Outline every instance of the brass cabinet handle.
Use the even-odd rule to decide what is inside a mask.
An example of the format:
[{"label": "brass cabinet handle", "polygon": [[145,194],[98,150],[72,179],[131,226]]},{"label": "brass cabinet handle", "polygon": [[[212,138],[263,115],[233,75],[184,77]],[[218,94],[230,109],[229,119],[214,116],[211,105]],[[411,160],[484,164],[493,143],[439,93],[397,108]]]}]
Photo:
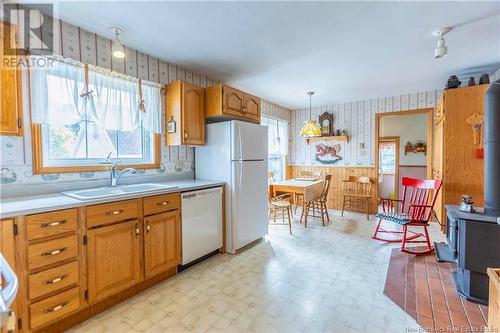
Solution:
[{"label": "brass cabinet handle", "polygon": [[105,213],[106,216],[110,216],[117,215],[123,213],[123,210],[122,209],[118,209],[120,210],[109,211]]},{"label": "brass cabinet handle", "polygon": [[56,221],[49,223],[43,223],[39,226],[41,226],[41,228],[53,227],[61,225],[66,223],[68,221],[64,220],[59,220],[61,221]]},{"label": "brass cabinet handle", "polygon": [[66,247],[64,247],[62,248],[56,249],[51,251],[45,252],[42,253],[41,256],[52,256],[57,255],[65,251],[66,249]]},{"label": "brass cabinet handle", "polygon": [[151,229],[151,227],[149,223],[148,222],[146,226],[146,230],[148,233]]},{"label": "brass cabinet handle", "polygon": [[64,302],[60,304],[50,308],[45,309],[44,312],[45,313],[51,313],[56,312],[64,308],[68,303],[69,302]]},{"label": "brass cabinet handle", "polygon": [[187,130],[184,130],[184,139],[187,139],[188,137]]},{"label": "brass cabinet handle", "polygon": [[55,284],[62,281],[64,279],[68,277],[68,275],[66,274],[64,274],[60,276],[51,280],[44,281],[42,284],[43,285],[50,285]]},{"label": "brass cabinet handle", "polygon": [[159,202],[158,201],[157,206],[165,206],[169,204],[171,202],[169,201],[165,201],[163,202]]},{"label": "brass cabinet handle", "polygon": [[136,237],[138,237],[140,233],[139,225],[137,222],[135,225],[135,233]]}]

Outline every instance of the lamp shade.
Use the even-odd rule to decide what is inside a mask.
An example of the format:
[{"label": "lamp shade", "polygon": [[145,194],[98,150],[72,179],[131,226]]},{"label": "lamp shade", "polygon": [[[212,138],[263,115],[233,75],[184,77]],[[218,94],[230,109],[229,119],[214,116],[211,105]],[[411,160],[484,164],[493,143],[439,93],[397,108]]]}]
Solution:
[{"label": "lamp shade", "polygon": [[302,136],[309,137],[314,137],[319,136],[321,135],[321,131],[320,129],[314,120],[308,120],[310,121],[306,121],[300,132],[301,137]]}]

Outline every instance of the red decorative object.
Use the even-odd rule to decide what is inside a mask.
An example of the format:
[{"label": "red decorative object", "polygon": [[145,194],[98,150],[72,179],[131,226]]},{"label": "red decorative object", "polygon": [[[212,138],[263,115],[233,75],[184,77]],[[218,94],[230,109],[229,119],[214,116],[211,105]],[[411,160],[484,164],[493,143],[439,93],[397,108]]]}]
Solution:
[{"label": "red decorative object", "polygon": [[475,155],[477,159],[484,159],[484,148],[476,148],[475,151]]},{"label": "red decorative object", "polygon": [[[400,251],[412,254],[419,255],[431,253],[435,249],[431,246],[427,228],[438,193],[442,185],[442,180],[427,180],[404,177],[402,178],[403,192],[402,200],[395,199],[381,198],[380,202],[382,206],[383,212],[376,215],[378,222],[375,232],[372,238],[376,240],[392,243],[396,243],[401,242]],[[403,227],[403,231],[394,231],[381,228],[381,220],[385,220],[401,224]],[[426,249],[422,250],[416,250],[405,246],[409,243],[422,243],[426,244]],[[389,233],[403,238],[388,239],[378,236],[379,233]],[[425,233],[418,233],[407,228],[410,227],[423,227]],[[421,237],[425,240],[416,240]]]}]

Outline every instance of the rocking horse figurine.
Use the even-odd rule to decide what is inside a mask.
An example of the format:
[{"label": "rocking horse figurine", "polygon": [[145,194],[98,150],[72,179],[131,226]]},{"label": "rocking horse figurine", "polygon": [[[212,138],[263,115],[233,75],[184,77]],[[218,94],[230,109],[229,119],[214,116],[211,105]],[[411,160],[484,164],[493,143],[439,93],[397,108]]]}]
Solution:
[{"label": "rocking horse figurine", "polygon": [[340,152],[341,148],[340,144],[336,144],[332,147],[321,143],[316,145],[316,149],[317,153],[315,156],[316,161],[317,161],[324,164],[334,164],[341,160],[343,158],[337,155],[337,153]]}]

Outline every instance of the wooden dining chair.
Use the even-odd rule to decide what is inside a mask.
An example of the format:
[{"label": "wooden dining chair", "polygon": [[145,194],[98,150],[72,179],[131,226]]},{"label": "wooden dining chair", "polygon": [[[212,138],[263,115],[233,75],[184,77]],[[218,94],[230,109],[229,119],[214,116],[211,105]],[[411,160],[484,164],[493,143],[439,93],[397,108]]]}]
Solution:
[{"label": "wooden dining chair", "polygon": [[273,224],[280,224],[275,221],[281,217],[282,221],[281,224],[285,224],[285,218],[287,218],[289,229],[289,233],[292,234],[291,225],[292,221],[291,212],[291,208],[292,206],[290,201],[285,199],[291,198],[289,195],[284,197],[280,195],[281,196],[274,196],[273,198],[272,191],[272,186],[270,184],[268,194],[268,216],[269,220],[273,219]]},{"label": "wooden dining chair", "polygon": [[372,182],[370,178],[365,176],[349,176],[348,179],[343,181],[341,193],[340,194],[342,198],[342,210],[341,215],[342,217],[347,206],[348,211],[352,211],[353,206],[359,207],[359,203],[364,202],[365,209],[367,218],[369,221],[369,204],[372,197],[371,190]]},{"label": "wooden dining chair", "polygon": [[[296,214],[297,207],[301,205],[303,205],[303,194],[299,193],[295,193],[293,197],[294,209],[294,214]],[[309,171],[303,170],[305,171],[301,171],[300,176],[301,177],[319,178],[321,177],[321,173],[316,171]]]},{"label": "wooden dining chair", "polygon": [[[327,206],[328,196],[332,175],[326,175],[324,185],[321,193],[319,197],[313,200],[306,205],[307,211],[308,216],[317,217],[321,217],[322,221],[322,225],[325,226],[325,215],[328,222],[330,222],[329,218]],[[319,214],[318,216],[316,212]],[[302,216],[301,219],[302,221]]]}]

